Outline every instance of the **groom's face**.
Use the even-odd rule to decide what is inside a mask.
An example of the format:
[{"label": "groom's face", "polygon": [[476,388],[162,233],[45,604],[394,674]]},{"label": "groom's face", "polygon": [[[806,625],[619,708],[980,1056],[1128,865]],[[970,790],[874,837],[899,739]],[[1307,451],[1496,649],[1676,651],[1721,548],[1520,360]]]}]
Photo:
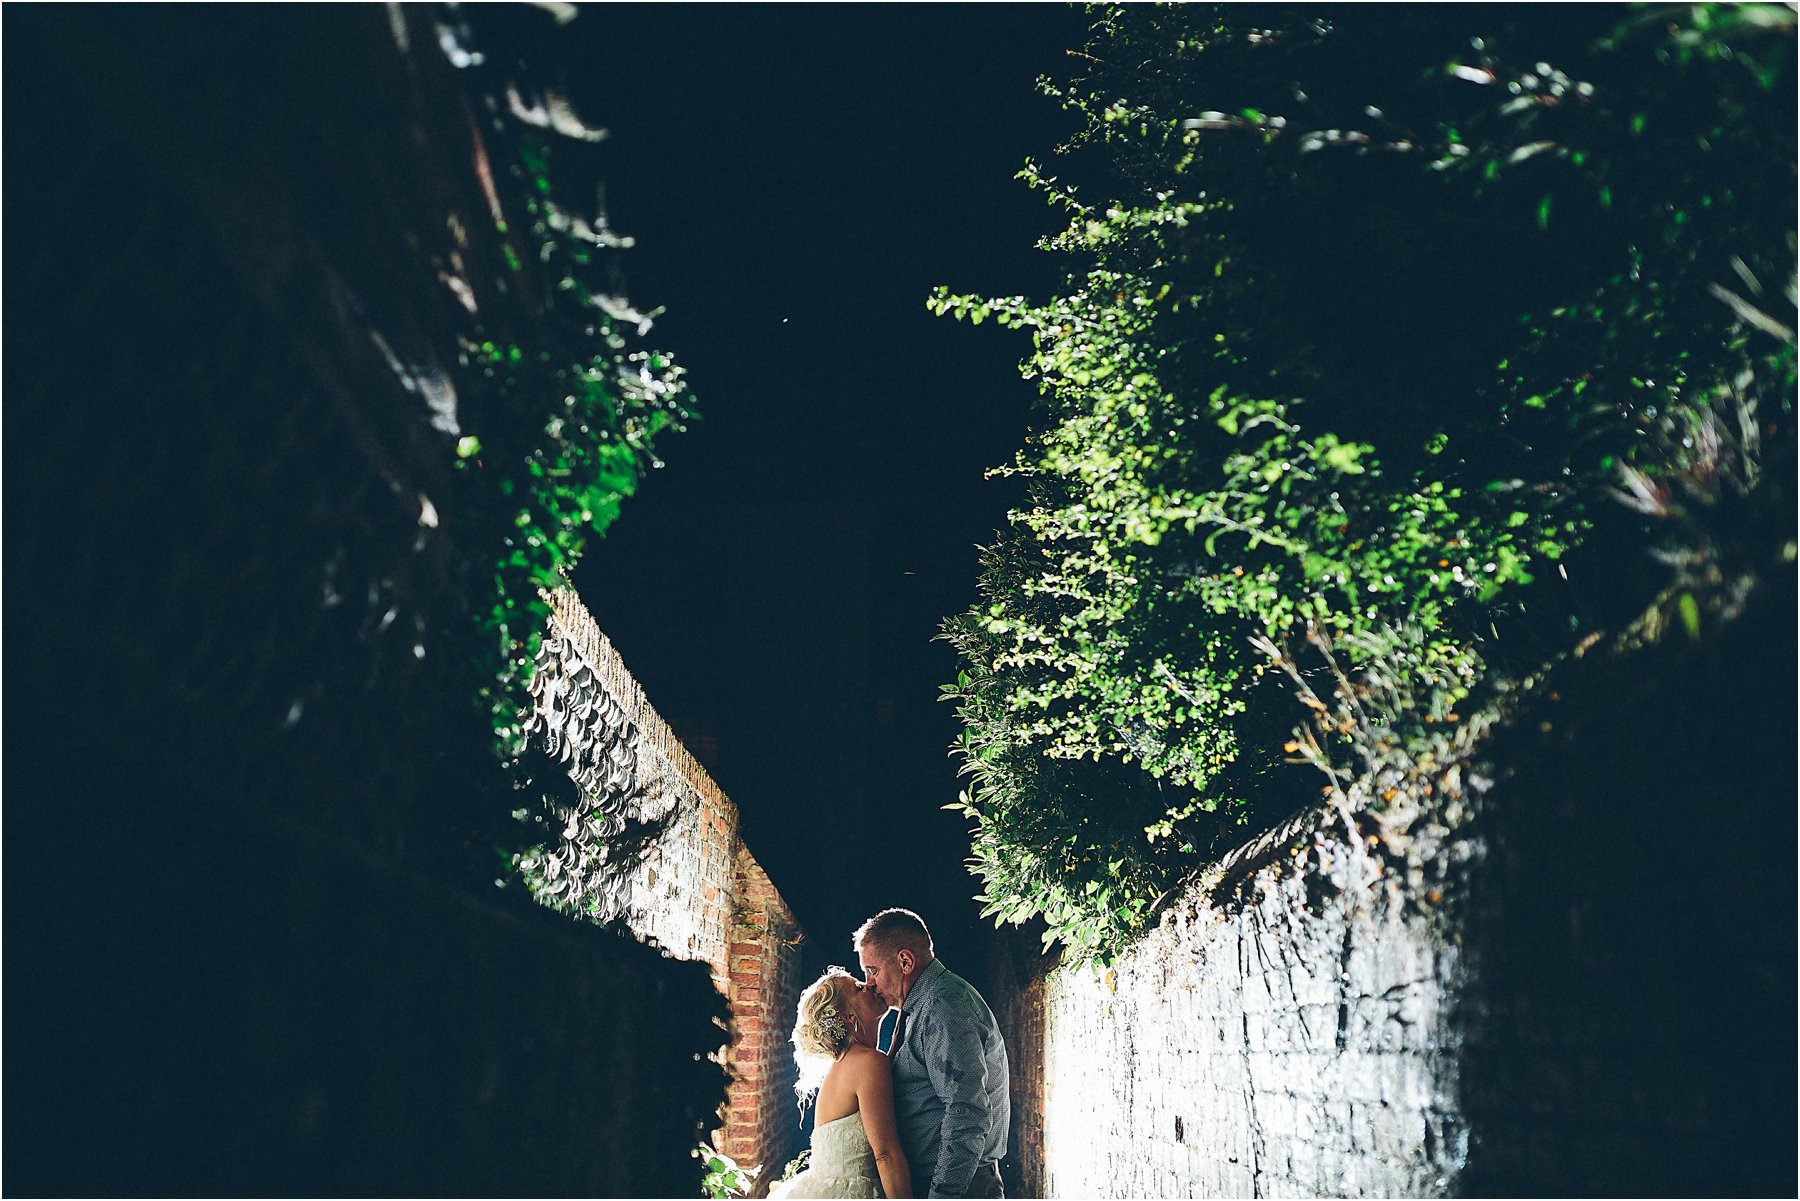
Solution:
[{"label": "groom's face", "polygon": [[864,990],[875,992],[888,1007],[898,1007],[904,998],[911,952],[887,951],[871,946],[865,946],[859,951],[861,966],[865,977]]}]

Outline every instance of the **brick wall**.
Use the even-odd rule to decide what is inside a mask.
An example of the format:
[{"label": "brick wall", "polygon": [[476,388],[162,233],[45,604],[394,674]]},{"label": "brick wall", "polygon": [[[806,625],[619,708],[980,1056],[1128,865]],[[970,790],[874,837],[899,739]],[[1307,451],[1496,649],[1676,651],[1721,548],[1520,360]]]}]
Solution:
[{"label": "brick wall", "polygon": [[1227,859],[1166,910],[1152,932],[1106,973],[1073,968],[1018,972],[997,1008],[1012,1052],[1015,1125],[1006,1170],[1010,1196],[1789,1195],[1795,1188],[1795,1027],[1793,586],[1765,588],[1750,616],[1704,644],[1684,640],[1563,665],[1537,711],[1488,737],[1461,801],[1421,800],[1380,817],[1348,797],[1358,836],[1347,838],[1345,813],[1328,808],[1299,816]]},{"label": "brick wall", "polygon": [[1025,951],[1023,940],[1003,930],[996,931],[991,948],[989,1000],[1005,1038],[1009,1058],[1012,1120],[1008,1154],[1001,1166],[1006,1195],[1013,1197],[1047,1197],[1044,1185],[1045,1145],[1045,1028],[1047,980],[1034,938],[1030,952]]},{"label": "brick wall", "polygon": [[729,955],[729,999],[734,1021],[734,1035],[727,1060],[732,1076],[729,1098],[730,1120],[725,1133],[725,1152],[742,1162],[769,1165],[786,1158],[798,1147],[798,1125],[794,1118],[795,1065],[787,1039],[802,983],[797,948],[802,935],[790,911],[759,864],[740,846],[736,861],[736,906]]},{"label": "brick wall", "polygon": [[[616,651],[574,592],[562,589],[551,596],[552,616],[533,689],[540,709],[535,723],[587,796],[549,856],[586,889],[572,907],[602,918],[618,918],[636,934],[680,958],[705,962],[732,1012],[731,1042],[724,1058],[732,1077],[723,1127],[714,1138],[719,1148],[744,1165],[778,1165],[799,1148],[799,1130],[792,1119],[794,1068],[786,1049],[788,1020],[798,1000],[801,931],[791,911],[740,836],[737,809],[654,709]],[[636,851],[628,859],[618,856],[621,842]],[[591,836],[590,829],[603,827],[612,838]]]}]

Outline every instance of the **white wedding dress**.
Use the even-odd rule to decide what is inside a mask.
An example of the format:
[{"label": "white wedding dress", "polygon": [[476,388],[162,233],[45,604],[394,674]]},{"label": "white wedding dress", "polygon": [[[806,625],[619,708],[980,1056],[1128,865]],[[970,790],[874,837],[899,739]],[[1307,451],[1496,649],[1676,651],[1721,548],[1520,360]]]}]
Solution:
[{"label": "white wedding dress", "polygon": [[770,1198],[879,1198],[883,1195],[872,1150],[859,1111],[816,1126],[812,1135],[809,1167],[792,1179],[772,1190]]}]

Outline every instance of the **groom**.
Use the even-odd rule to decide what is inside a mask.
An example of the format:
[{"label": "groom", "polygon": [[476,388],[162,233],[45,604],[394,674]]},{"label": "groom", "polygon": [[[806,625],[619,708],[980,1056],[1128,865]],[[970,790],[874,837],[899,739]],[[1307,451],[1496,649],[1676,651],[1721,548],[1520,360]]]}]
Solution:
[{"label": "groom", "polygon": [[854,943],[866,981],[861,987],[899,1011],[890,1046],[897,1126],[916,1189],[929,1181],[928,1196],[997,1198],[1003,1195],[998,1166],[1007,1149],[1010,1114],[1008,1058],[993,1014],[977,990],[934,958],[932,939],[923,921],[910,910],[891,908],[874,915],[855,932]]}]

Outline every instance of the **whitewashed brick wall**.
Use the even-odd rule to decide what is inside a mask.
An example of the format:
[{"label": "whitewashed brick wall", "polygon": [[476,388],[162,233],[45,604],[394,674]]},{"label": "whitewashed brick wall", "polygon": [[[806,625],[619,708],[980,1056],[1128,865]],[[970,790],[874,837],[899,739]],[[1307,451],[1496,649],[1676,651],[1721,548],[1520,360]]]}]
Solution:
[{"label": "whitewashed brick wall", "polygon": [[1020,1150],[1041,1147],[1039,1164],[1021,1163],[1024,1190],[1042,1196],[1420,1196],[1446,1193],[1467,1154],[1467,1132],[1459,1112],[1453,1059],[1439,1053],[1451,1037],[1446,1003],[1462,979],[1458,953],[1427,909],[1406,903],[1362,860],[1324,832],[1299,832],[1299,852],[1250,876],[1241,902],[1214,908],[1197,891],[1166,911],[1158,927],[1109,971],[1064,967],[1035,983],[1008,1016],[1023,1043],[1042,1045],[1041,1057],[1015,1065],[1020,1121],[1042,1125],[1014,1136]]}]

